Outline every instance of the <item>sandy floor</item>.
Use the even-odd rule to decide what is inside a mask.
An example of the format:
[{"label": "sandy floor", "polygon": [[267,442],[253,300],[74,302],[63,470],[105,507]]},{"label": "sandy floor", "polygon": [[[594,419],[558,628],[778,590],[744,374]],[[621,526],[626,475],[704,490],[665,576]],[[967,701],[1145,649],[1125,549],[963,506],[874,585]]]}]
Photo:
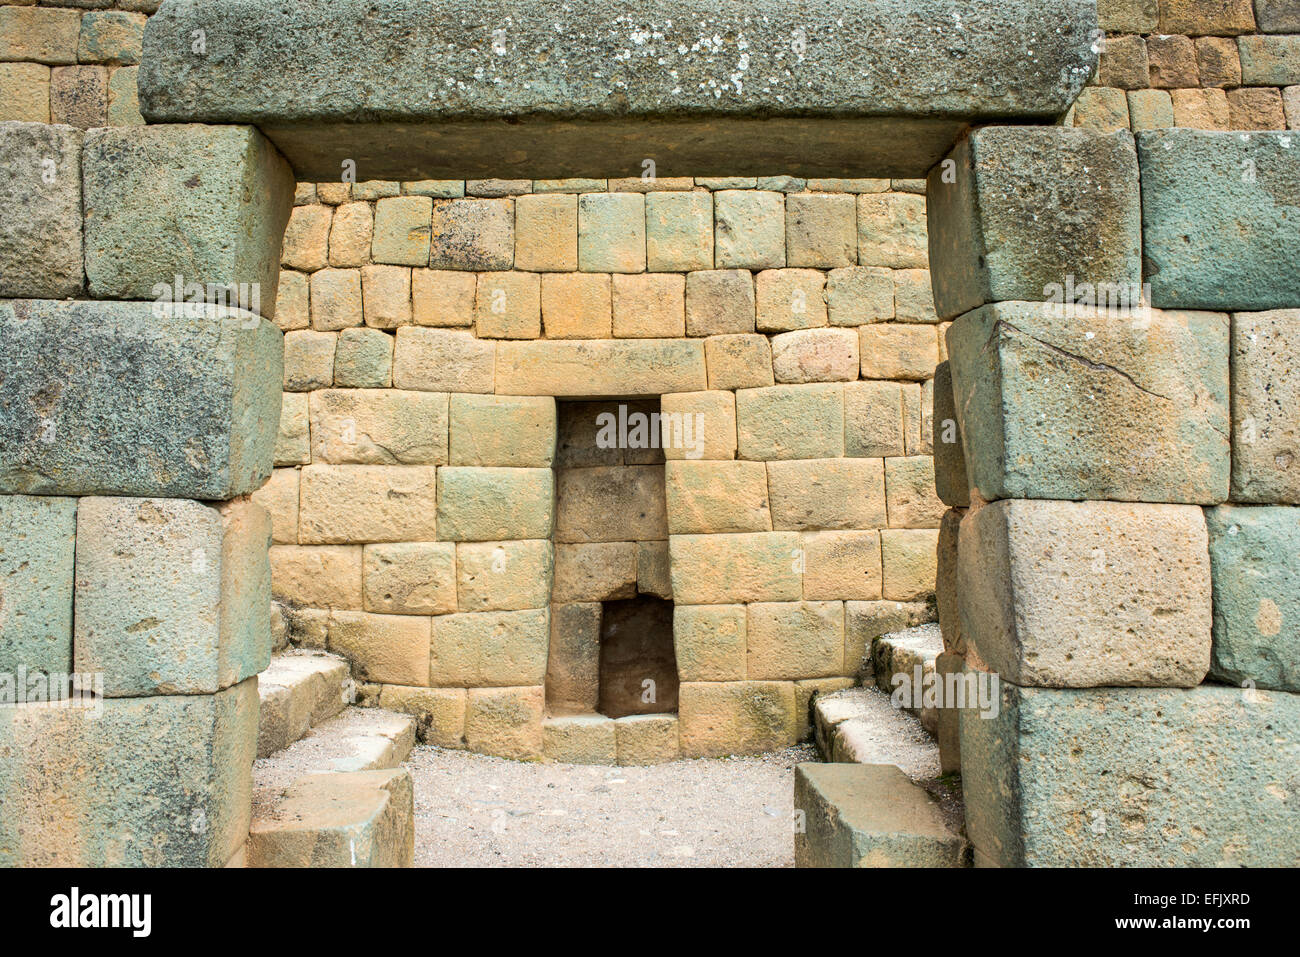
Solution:
[{"label": "sandy floor", "polygon": [[819,759],[812,747],[799,747],[756,757],[684,761],[649,767],[604,767],[521,763],[462,752],[417,745],[407,762],[415,780],[416,866],[520,866],[671,867],[716,866],[785,867],[793,865],[793,765]]}]

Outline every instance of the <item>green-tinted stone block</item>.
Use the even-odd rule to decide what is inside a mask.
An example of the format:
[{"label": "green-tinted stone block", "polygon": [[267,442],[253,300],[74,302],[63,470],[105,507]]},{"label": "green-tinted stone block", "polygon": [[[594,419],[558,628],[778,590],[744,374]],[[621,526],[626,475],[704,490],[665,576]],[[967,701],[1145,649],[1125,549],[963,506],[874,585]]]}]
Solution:
[{"label": "green-tinted stone block", "polygon": [[1214,505],[1227,499],[1230,464],[1229,444],[1228,317],[1217,313],[1152,311],[1113,316],[1105,310],[1079,308],[1067,316],[1042,303],[997,303],[961,316],[947,332],[956,408],[971,485],[986,500],[1006,498],[1086,499]]},{"label": "green-tinted stone block", "polygon": [[18,301],[0,304],[0,493],[129,495],[226,500],[258,489],[270,475],[279,421],[283,358],[282,335],[271,322],[234,309],[221,318],[215,307],[202,307],[199,318],[180,317],[149,303]]},{"label": "green-tinted stone block", "polygon": [[72,670],[73,577],[77,503],[75,499],[0,495],[0,673],[15,674],[20,667],[48,674],[66,674]]},{"label": "green-tinted stone block", "polygon": [[1206,511],[1213,582],[1213,633],[1211,677],[1247,687],[1300,692],[1300,507],[1221,506]]},{"label": "green-tinted stone block", "polygon": [[1163,308],[1252,310],[1292,308],[1300,304],[1300,154],[1300,141],[1295,132],[1228,132],[1170,129],[1138,132],[1137,147],[1141,172],[1145,277],[1150,284],[1151,304]]},{"label": "green-tinted stone block", "polygon": [[437,526],[439,539],[445,541],[497,541],[550,538],[554,525],[554,473],[550,468],[444,467],[437,470]]},{"label": "green-tinted stone block", "polygon": [[1208,685],[1190,689],[1024,689],[1005,683],[981,707],[961,709],[960,738],[967,831],[979,862],[1002,866],[1097,867],[1240,866],[1294,866],[1300,859],[1300,806],[1294,798],[1300,755],[1300,696]]},{"label": "green-tinted stone block", "polygon": [[394,348],[394,338],[382,330],[366,328],[351,328],[340,331],[337,343],[334,362],[334,385],[344,388],[386,388],[392,385],[392,368]]}]

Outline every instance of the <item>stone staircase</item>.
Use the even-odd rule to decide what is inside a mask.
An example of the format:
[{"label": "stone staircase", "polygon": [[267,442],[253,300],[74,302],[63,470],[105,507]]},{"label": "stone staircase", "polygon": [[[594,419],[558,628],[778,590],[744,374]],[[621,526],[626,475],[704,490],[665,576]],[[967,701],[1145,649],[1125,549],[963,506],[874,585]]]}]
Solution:
[{"label": "stone staircase", "polygon": [[[871,671],[863,686],[817,695],[812,706],[814,739],[826,763],[801,764],[796,769],[795,808],[803,814],[803,830],[795,835],[796,867],[961,867],[969,861],[959,783],[942,773],[940,751],[934,737],[939,725],[937,710],[919,698],[890,699],[896,689],[931,680],[942,645],[937,626],[930,624],[875,638],[870,655]],[[904,675],[908,683],[895,680]]]},{"label": "stone staircase", "polygon": [[252,823],[244,861],[249,867],[410,867],[414,851],[413,788],[409,772],[401,767],[415,742],[416,726],[412,717],[377,709],[350,707],[355,692],[346,660],[319,652],[289,651],[276,655],[258,681],[261,704],[257,758],[253,771]]}]

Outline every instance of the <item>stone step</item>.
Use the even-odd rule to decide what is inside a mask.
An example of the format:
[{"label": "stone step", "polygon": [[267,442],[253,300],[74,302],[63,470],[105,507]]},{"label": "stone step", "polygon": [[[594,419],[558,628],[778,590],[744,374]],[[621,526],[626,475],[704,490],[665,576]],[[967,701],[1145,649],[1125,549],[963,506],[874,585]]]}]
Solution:
[{"label": "stone step", "polygon": [[288,652],[273,657],[268,668],[259,676],[260,713],[257,757],[269,757],[298,741],[313,727],[340,714],[353,695],[348,663],[343,658],[319,652]]},{"label": "stone step", "polygon": [[938,746],[914,714],[894,707],[888,695],[874,687],[856,687],[817,696],[813,706],[814,739],[826,761],[868,764],[891,764],[897,766],[913,781],[930,781],[941,774]]},{"label": "stone step", "polygon": [[962,867],[967,863],[966,841],[946,825],[943,812],[926,791],[912,782],[898,767],[885,764],[808,764],[796,766],[794,806],[802,815],[803,828],[795,834],[795,867]]},{"label": "stone step", "polygon": [[271,807],[255,810],[248,844],[247,865],[253,867],[411,867],[414,849],[413,784],[410,772],[404,768],[385,769],[309,775],[292,783]]},{"label": "stone step", "polygon": [[319,725],[291,746],[254,764],[252,822],[247,853],[247,866],[315,866],[359,867],[410,866],[413,852],[413,791],[409,773],[398,767],[408,756],[416,738],[414,718],[377,709],[351,708]]},{"label": "stone step", "polygon": [[[936,658],[944,651],[940,629],[937,623],[930,623],[881,636],[873,641],[872,660],[875,684],[887,694],[893,694],[898,686],[911,691],[915,697],[908,696],[905,709],[919,716],[923,727],[932,735],[937,733],[938,714],[935,706],[923,707],[922,691],[927,683],[934,681]],[[896,676],[904,677],[907,684],[895,685]],[[917,686],[918,676],[921,684]]]}]

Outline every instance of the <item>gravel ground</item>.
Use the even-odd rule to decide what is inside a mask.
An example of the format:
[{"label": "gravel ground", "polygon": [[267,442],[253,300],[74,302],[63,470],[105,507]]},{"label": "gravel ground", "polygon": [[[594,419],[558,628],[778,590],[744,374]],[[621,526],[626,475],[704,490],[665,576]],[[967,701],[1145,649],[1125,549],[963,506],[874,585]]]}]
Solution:
[{"label": "gravel ground", "polygon": [[646,767],[612,767],[525,763],[427,746],[416,746],[407,763],[415,782],[416,866],[788,867],[793,865],[793,765],[819,759],[814,748],[802,746],[753,757],[690,760]]}]

